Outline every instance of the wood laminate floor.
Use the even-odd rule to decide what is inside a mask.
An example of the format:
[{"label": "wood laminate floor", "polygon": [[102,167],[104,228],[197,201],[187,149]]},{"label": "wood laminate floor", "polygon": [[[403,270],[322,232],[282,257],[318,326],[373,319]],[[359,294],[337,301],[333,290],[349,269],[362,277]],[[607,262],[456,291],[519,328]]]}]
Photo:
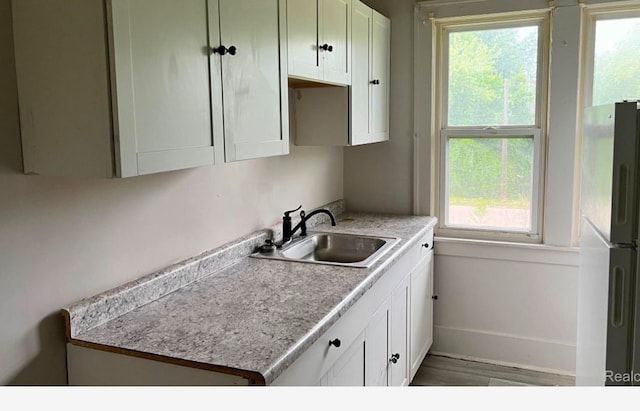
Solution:
[{"label": "wood laminate floor", "polygon": [[571,386],[575,385],[574,377],[510,367],[433,355],[427,355],[413,379],[412,386]]}]

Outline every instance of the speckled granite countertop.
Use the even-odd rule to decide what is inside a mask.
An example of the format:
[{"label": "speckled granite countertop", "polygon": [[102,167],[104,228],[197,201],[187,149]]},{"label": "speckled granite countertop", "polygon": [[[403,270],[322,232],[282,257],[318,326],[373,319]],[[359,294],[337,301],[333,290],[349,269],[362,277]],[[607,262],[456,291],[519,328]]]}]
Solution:
[{"label": "speckled granite countertop", "polygon": [[[190,264],[202,269],[202,261],[195,258],[153,275],[104,294],[84,300],[63,311],[67,319],[67,333],[70,343],[171,362],[243,376],[258,384],[270,384],[354,304],[425,231],[437,222],[431,217],[394,216],[345,213],[337,217],[338,224],[334,227],[327,224],[314,227],[312,231],[321,231],[397,237],[402,240],[370,268],[356,268],[252,258],[247,254],[226,268],[210,266],[208,274],[148,302],[132,297],[130,289],[152,280],[166,287],[165,276]],[[116,300],[121,307],[125,298],[128,309],[111,319],[99,310],[118,311],[111,307]],[[252,243],[262,242],[265,237],[258,236]]]}]

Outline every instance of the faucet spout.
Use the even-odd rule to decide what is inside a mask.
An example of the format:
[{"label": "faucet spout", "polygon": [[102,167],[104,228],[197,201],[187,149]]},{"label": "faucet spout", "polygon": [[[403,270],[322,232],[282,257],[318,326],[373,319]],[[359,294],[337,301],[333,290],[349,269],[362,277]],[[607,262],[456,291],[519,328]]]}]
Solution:
[{"label": "faucet spout", "polygon": [[291,240],[291,239],[297,230],[300,230],[300,235],[305,237],[307,229],[306,223],[308,219],[315,215],[320,213],[325,214],[330,218],[332,226],[336,226],[336,221],[334,216],[332,212],[326,209],[316,209],[311,212],[307,215],[303,209],[300,213],[301,220],[292,230],[290,227],[290,218],[287,223],[286,218],[283,218],[283,238],[282,242],[283,244]]},{"label": "faucet spout", "polygon": [[328,215],[331,221],[331,226],[336,226],[336,221],[334,216],[331,211],[330,211],[326,209],[316,209],[309,213],[301,222],[307,220],[313,216],[317,214],[321,214],[322,213]]}]

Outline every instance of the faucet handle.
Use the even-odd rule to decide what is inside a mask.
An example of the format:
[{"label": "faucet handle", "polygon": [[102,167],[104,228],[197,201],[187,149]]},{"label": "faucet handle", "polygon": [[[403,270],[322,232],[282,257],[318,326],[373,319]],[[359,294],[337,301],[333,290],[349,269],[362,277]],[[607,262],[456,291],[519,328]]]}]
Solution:
[{"label": "faucet handle", "polygon": [[306,232],[307,229],[306,224],[306,214],[304,210],[300,211],[300,220],[301,218],[300,224],[300,228],[301,232],[300,235],[302,236],[306,236],[307,233]]},{"label": "faucet handle", "polygon": [[285,211],[284,214],[285,217],[289,217],[289,214],[297,211],[301,209],[302,207],[302,205],[299,206],[299,207],[293,210]]}]

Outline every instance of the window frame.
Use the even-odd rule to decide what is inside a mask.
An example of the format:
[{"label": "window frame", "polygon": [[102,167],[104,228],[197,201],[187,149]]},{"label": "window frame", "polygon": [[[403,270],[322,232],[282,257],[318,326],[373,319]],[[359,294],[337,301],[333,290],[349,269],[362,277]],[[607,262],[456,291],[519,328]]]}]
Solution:
[{"label": "window frame", "polygon": [[[544,185],[546,173],[545,156],[549,95],[549,75],[551,15],[549,9],[523,12],[498,13],[490,15],[458,17],[435,19],[433,28],[435,71],[434,75],[435,97],[434,118],[434,132],[440,136],[434,138],[436,149],[435,167],[437,188],[434,192],[434,204],[438,222],[438,236],[486,240],[532,243],[541,243],[544,211]],[[530,125],[472,126],[448,126],[448,66],[449,33],[488,29],[514,28],[532,25],[538,25],[538,52],[536,84],[536,105],[535,124]],[[533,137],[534,144],[531,207],[531,231],[476,227],[447,226],[447,214],[448,184],[447,167],[448,139],[452,137]]]}]

